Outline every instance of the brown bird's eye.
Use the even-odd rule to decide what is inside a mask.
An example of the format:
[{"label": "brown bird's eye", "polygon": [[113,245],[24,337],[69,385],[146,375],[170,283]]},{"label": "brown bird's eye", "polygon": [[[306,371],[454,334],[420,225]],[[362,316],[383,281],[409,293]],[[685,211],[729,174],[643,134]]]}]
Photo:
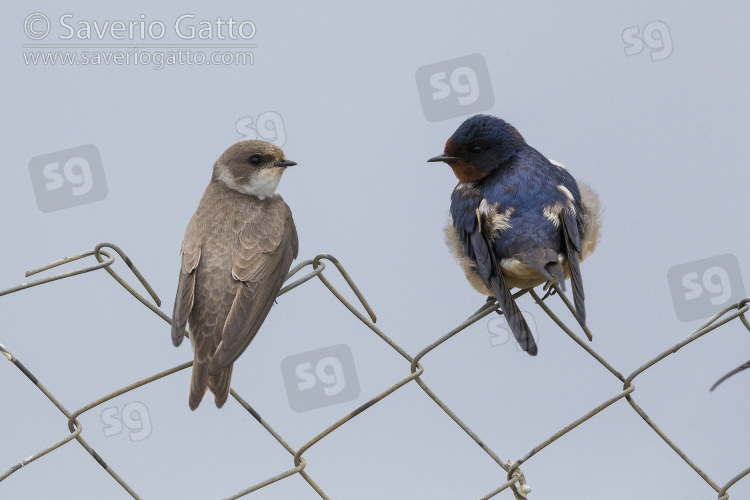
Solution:
[{"label": "brown bird's eye", "polygon": [[470,150],[472,154],[477,155],[481,153],[482,153],[483,149],[482,147],[478,145],[474,145]]},{"label": "brown bird's eye", "polygon": [[248,160],[249,163],[255,165],[257,165],[261,163],[261,159],[260,156],[256,155],[252,155]]}]

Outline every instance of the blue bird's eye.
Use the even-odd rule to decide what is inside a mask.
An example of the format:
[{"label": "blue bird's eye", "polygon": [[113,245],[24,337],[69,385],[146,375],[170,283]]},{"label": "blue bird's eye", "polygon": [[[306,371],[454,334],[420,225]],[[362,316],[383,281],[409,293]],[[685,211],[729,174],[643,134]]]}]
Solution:
[{"label": "blue bird's eye", "polygon": [[482,147],[478,145],[475,145],[470,148],[470,152],[475,155],[481,154],[483,150],[483,148]]},{"label": "blue bird's eye", "polygon": [[261,163],[261,158],[257,155],[252,155],[248,160],[249,163],[255,165],[257,165]]}]

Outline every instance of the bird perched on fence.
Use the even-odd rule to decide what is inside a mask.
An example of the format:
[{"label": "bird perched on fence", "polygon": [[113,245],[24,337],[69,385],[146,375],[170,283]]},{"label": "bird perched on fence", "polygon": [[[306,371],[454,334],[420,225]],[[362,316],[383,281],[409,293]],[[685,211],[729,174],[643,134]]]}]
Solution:
[{"label": "bird perched on fence", "polygon": [[537,345],[526,322],[510,292],[513,287],[528,288],[547,282],[557,282],[564,290],[564,279],[570,277],[578,321],[585,330],[585,297],[579,263],[593,251],[600,238],[600,205],[596,193],[584,184],[577,182],[563,166],[550,160],[529,145],[514,127],[502,119],[487,115],[476,115],[464,121],[447,141],[442,155],[431,158],[427,162],[446,162],[460,181],[451,195],[450,216],[445,231],[447,245],[463,269],[470,284],[482,294],[495,297],[515,337],[524,351],[536,356]]},{"label": "bird perched on fence", "polygon": [[212,177],[186,230],[181,250],[182,258],[171,331],[173,344],[179,346],[185,334],[187,322],[194,355],[189,401],[190,410],[196,410],[208,388],[213,393],[216,406],[222,407],[229,394],[233,363],[249,345],[268,314],[298,252],[298,238],[291,211],[276,190],[285,168],[297,164],[287,159],[280,148],[268,142],[250,140],[239,142],[228,148],[214,164]]}]

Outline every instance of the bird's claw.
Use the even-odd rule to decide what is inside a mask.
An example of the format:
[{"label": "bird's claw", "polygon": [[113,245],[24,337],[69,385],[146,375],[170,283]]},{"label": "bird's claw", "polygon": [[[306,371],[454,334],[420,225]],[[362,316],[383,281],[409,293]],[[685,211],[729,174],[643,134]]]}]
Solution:
[{"label": "bird's claw", "polygon": [[550,296],[556,294],[556,289],[551,286],[553,282],[551,281],[547,281],[543,287],[543,288],[546,292],[544,296],[543,296],[541,300],[543,301],[544,300]]}]

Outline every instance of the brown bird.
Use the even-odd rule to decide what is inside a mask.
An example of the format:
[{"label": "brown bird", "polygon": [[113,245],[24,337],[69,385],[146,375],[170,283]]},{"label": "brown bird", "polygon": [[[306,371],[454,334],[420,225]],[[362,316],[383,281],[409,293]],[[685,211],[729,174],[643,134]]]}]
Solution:
[{"label": "brown bird", "polygon": [[291,210],[276,190],[285,168],[297,164],[287,159],[280,148],[268,142],[256,140],[240,141],[228,148],[214,164],[212,177],[196,210],[187,227],[181,250],[182,257],[171,331],[173,344],[178,347],[185,335],[188,322],[194,358],[189,400],[191,410],[198,408],[207,388],[213,393],[216,406],[222,408],[229,394],[233,363],[249,345],[268,314],[291,266],[298,253],[298,238]]}]

